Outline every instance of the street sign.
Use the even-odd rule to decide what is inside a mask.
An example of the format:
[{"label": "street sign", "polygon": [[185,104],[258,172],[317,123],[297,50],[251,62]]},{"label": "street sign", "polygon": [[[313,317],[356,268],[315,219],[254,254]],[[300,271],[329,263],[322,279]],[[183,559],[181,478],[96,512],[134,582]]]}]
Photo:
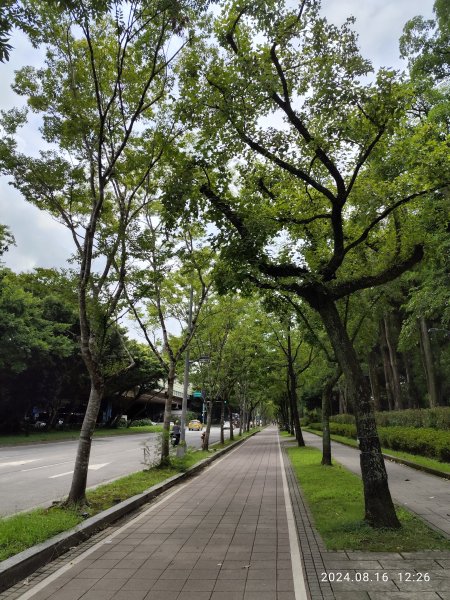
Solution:
[{"label": "street sign", "polygon": [[202,392],[200,391],[194,391],[192,395],[193,395],[193,398],[202,398],[203,396],[202,397]]}]

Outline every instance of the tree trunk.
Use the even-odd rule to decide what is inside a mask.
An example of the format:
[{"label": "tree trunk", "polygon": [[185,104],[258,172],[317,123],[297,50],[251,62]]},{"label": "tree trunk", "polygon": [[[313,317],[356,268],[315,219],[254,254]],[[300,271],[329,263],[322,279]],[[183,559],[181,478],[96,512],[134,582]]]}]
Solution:
[{"label": "tree trunk", "polygon": [[345,382],[343,384],[339,386],[339,413],[342,414],[347,414],[348,412],[347,391],[347,386]]},{"label": "tree trunk", "polygon": [[335,303],[323,294],[315,296],[313,307],[319,312],[339,363],[348,385],[350,399],[354,407],[360,448],[360,463],[364,490],[365,508],[365,520],[373,527],[399,528],[400,524],[396,515],[388,485],[387,476],[376,427],[374,412],[370,396],[370,390],[362,371],[354,348],[340,317]]},{"label": "tree trunk", "polygon": [[380,384],[378,374],[377,364],[378,360],[378,353],[375,347],[369,354],[367,358],[368,367],[369,371],[369,376],[372,393],[372,396],[374,404],[374,411],[381,411],[381,401]]},{"label": "tree trunk", "polygon": [[384,315],[384,322],[385,336],[389,355],[389,359],[391,367],[392,383],[392,389],[394,397],[394,404],[395,410],[399,410],[403,409],[403,403],[402,392],[400,382],[399,368],[397,354],[396,336],[393,325],[393,318],[391,314]]},{"label": "tree trunk", "polygon": [[162,441],[161,458],[161,464],[167,462],[169,456],[170,444],[170,425],[172,410],[174,381],[176,375],[175,370],[175,365],[171,363],[167,377],[167,389],[166,394],[163,427]]},{"label": "tree trunk", "polygon": [[323,451],[321,464],[330,466],[332,465],[331,452],[330,419],[332,406],[331,405],[333,388],[341,375],[341,369],[329,376],[325,382],[323,391],[322,392],[322,426],[323,436],[322,451]]},{"label": "tree trunk", "polygon": [[70,504],[82,504],[86,503],[86,490],[88,470],[92,439],[101,402],[103,396],[104,386],[102,378],[98,375],[91,383],[90,394],[88,404],[81,428],[77,452],[71,486],[67,501]]},{"label": "tree trunk", "polygon": [[233,441],[234,439],[234,434],[233,419],[233,415],[231,406],[229,404],[229,413],[230,431],[230,441]]},{"label": "tree trunk", "polygon": [[407,388],[408,400],[408,408],[412,409],[419,408],[418,396],[416,386],[415,388],[410,356],[406,353],[402,353],[402,357],[405,371],[406,375]]},{"label": "tree trunk", "polygon": [[210,432],[212,421],[212,414],[213,402],[211,401],[207,401],[207,422],[206,427],[205,434],[202,445],[202,450],[208,451],[209,447],[209,442]]},{"label": "tree trunk", "polygon": [[380,350],[382,358],[385,381],[386,395],[388,406],[388,408],[391,412],[394,408],[394,399],[392,378],[391,363],[390,363],[384,326],[383,322],[381,321],[379,335],[380,333]]},{"label": "tree trunk", "polygon": [[426,377],[430,408],[433,408],[439,405],[439,395],[437,383],[432,350],[428,328],[428,323],[424,317],[420,317],[419,320],[420,342],[420,348]]},{"label": "tree trunk", "polygon": [[288,391],[290,398],[291,411],[295,434],[298,446],[301,447],[305,446],[300,424],[300,421],[298,408],[297,385],[297,376],[295,371],[291,340],[290,327],[288,324],[287,339],[288,383]]},{"label": "tree trunk", "polygon": [[221,407],[220,426],[220,442],[223,446],[225,440],[224,437],[224,423],[225,407],[225,403],[223,399],[221,401]]},{"label": "tree trunk", "polygon": [[332,465],[331,452],[331,444],[329,420],[331,412],[331,398],[334,382],[328,379],[325,384],[322,394],[322,429],[323,433],[322,444],[322,457],[321,464],[330,466]]}]

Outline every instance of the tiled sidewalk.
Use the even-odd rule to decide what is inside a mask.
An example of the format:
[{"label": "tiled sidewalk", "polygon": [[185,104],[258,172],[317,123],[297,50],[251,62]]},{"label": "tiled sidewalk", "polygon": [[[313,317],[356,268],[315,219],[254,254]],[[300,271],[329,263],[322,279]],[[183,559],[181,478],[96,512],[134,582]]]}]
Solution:
[{"label": "tiled sidewalk", "polygon": [[[38,574],[0,594],[0,600],[162,600],[306,600],[427,600],[450,600],[450,552],[435,551],[407,553],[328,552],[318,534],[287,458],[282,469],[276,428],[269,428],[250,439],[196,477],[178,486],[123,525],[112,527],[49,565]],[[288,486],[290,499],[286,504],[285,490]],[[297,533],[302,556],[297,554]]]},{"label": "tiled sidewalk", "polygon": [[[137,517],[114,532],[45,580],[19,596],[25,600],[178,600],[300,600],[295,596],[288,525],[277,434],[275,428],[264,431],[218,461],[196,478],[176,488]],[[294,565],[296,576],[301,570],[301,565]]]},{"label": "tiled sidewalk", "polygon": [[285,457],[285,465],[305,568],[305,577],[312,600],[450,600],[450,551],[401,552],[389,553],[373,552],[327,551],[318,533],[314,528],[311,514],[305,502],[289,460]]}]

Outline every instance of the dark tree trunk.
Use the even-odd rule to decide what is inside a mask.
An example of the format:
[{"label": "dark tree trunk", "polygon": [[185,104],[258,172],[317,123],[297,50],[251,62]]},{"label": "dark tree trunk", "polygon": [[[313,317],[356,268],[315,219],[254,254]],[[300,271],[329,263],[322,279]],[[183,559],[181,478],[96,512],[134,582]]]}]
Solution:
[{"label": "dark tree trunk", "polygon": [[378,374],[378,358],[379,354],[375,347],[369,354],[367,360],[369,372],[369,375],[375,411],[381,411],[381,401],[380,384]]},{"label": "dark tree trunk", "polygon": [[391,314],[384,315],[384,321],[385,337],[389,355],[389,359],[391,367],[392,383],[392,388],[394,399],[394,404],[395,410],[399,410],[403,409],[403,401],[400,380],[399,367],[397,353],[397,345],[398,337],[394,329],[393,318]]},{"label": "dark tree trunk", "polygon": [[426,376],[427,385],[429,400],[429,404],[431,408],[435,407],[439,405],[439,395],[434,364],[433,356],[428,328],[428,324],[425,318],[422,316],[419,320],[420,342],[420,346],[423,364]]},{"label": "dark tree trunk", "polygon": [[288,325],[287,338],[287,350],[288,372],[288,392],[290,397],[290,401],[292,420],[294,426],[294,430],[298,446],[301,447],[305,445],[301,429],[298,407],[297,386],[297,375],[295,371],[294,358],[292,350],[292,345],[290,329],[290,325]]},{"label": "dark tree trunk", "polygon": [[325,382],[322,394],[322,420],[323,442],[322,447],[323,451],[321,464],[331,466],[332,464],[331,448],[330,425],[331,407],[333,388],[341,374],[341,369],[329,376]]},{"label": "dark tree trunk", "polygon": [[348,412],[347,391],[347,387],[345,381],[342,386],[339,386],[339,413],[342,414],[347,414]]},{"label": "dark tree trunk", "polygon": [[333,382],[329,379],[325,384],[322,393],[322,429],[323,433],[322,444],[322,459],[321,464],[330,466],[332,465],[331,448],[330,427],[329,422],[331,411],[331,398],[333,386]]},{"label": "dark tree trunk", "polygon": [[399,528],[400,524],[398,520],[389,490],[387,476],[376,427],[374,412],[370,396],[370,389],[361,369],[355,350],[339,315],[335,303],[323,294],[315,296],[313,307],[319,312],[340,366],[345,376],[349,389],[349,395],[355,411],[357,431],[361,453],[360,460],[365,502],[365,519],[371,526],[378,527]]},{"label": "dark tree trunk", "polygon": [[231,406],[229,404],[229,413],[230,431],[230,441],[233,441],[234,439],[234,434],[233,419],[233,415]]},{"label": "dark tree trunk", "polygon": [[402,356],[406,377],[407,386],[408,406],[409,409],[419,408],[418,396],[416,387],[414,381],[411,363],[410,357],[407,353],[403,353]]},{"label": "dark tree trunk", "polygon": [[223,399],[221,401],[221,407],[220,426],[220,442],[223,446],[225,440],[224,437],[224,423],[225,407],[225,403]]},{"label": "dark tree trunk", "polygon": [[389,355],[385,333],[384,325],[382,321],[380,324],[380,350],[382,358],[385,382],[386,395],[388,406],[388,408],[391,412],[394,408],[394,397],[393,390],[392,375],[391,364],[389,359]]}]

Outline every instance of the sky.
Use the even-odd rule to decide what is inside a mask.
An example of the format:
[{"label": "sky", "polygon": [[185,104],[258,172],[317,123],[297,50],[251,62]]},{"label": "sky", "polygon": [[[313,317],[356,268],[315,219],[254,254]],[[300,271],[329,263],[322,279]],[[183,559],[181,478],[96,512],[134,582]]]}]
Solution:
[{"label": "sky", "polygon": [[[351,14],[356,18],[355,28],[359,34],[360,46],[364,57],[370,59],[376,69],[382,66],[399,69],[405,66],[399,57],[398,42],[404,25],[408,19],[420,14],[427,18],[432,16],[433,0],[322,0],[322,13],[332,22],[339,25]],[[43,212],[24,201],[18,192],[9,185],[6,177],[0,177],[0,223],[8,225],[16,239],[16,247],[12,248],[3,258],[5,265],[16,271],[29,271],[36,267],[64,267],[73,250],[72,240],[67,230]],[[12,39],[13,49],[9,63],[4,64],[0,63],[0,109],[5,110],[23,105],[23,99],[17,96],[10,88],[14,75],[14,71],[26,65],[39,66],[43,63],[44,53],[32,48],[23,34],[15,33]],[[31,155],[36,155],[43,146],[39,131],[39,122],[34,116],[28,125],[21,132],[19,143],[20,150]]]}]

